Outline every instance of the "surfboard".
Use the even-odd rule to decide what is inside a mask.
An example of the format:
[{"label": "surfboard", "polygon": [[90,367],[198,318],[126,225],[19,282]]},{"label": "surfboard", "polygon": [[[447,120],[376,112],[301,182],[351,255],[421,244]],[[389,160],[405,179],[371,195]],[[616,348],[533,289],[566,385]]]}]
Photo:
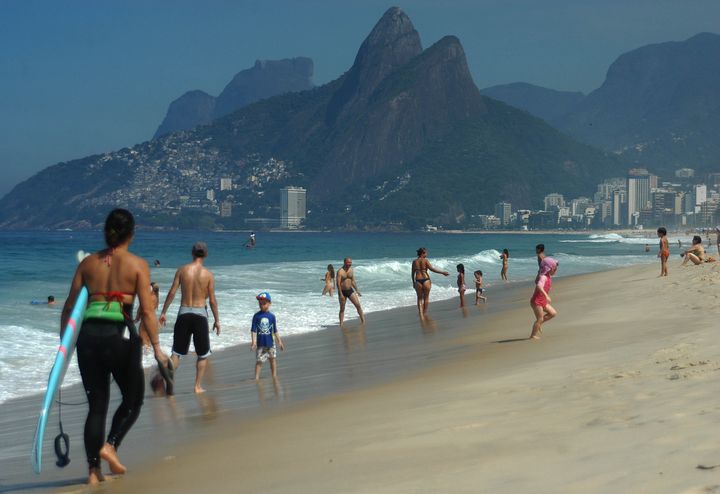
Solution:
[{"label": "surfboard", "polygon": [[[42,453],[43,441],[48,418],[57,392],[61,385],[71,360],[77,341],[78,336],[82,323],[82,318],[87,305],[88,297],[88,290],[84,286],[80,291],[66,326],[49,375],[47,388],[38,420],[31,456],[33,469],[36,474],[41,473],[42,463]],[[79,251],[77,260],[81,261],[85,256],[85,252]]]}]

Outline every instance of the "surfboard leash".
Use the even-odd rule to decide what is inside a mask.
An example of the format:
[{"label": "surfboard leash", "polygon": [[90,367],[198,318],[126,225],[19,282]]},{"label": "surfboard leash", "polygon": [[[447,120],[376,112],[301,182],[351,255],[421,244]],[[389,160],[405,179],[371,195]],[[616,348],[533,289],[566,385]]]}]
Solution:
[{"label": "surfboard leash", "polygon": [[56,465],[60,468],[64,468],[70,463],[69,452],[69,436],[64,431],[62,423],[62,407],[61,390],[58,390],[58,396],[59,426],[60,433],[56,437],[54,441],[54,447],[57,458]]}]

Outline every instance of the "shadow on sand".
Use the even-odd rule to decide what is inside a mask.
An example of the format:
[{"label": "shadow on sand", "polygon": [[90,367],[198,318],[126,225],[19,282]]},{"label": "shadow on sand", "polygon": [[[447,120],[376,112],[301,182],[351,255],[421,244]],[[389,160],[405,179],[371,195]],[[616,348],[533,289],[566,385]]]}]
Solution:
[{"label": "shadow on sand", "polygon": [[519,342],[523,341],[527,341],[531,339],[532,338],[526,337],[528,338],[518,338],[502,340],[497,341],[494,343],[501,343],[499,344],[510,343]]}]

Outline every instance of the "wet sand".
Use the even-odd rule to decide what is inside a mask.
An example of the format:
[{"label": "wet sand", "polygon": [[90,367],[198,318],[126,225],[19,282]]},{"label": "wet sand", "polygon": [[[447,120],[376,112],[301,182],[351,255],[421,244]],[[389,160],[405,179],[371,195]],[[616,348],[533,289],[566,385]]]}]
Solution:
[{"label": "wet sand", "polygon": [[[431,304],[432,323],[420,325],[413,307],[371,315],[363,331],[354,320],[347,330],[332,329],[285,340],[288,350],[280,356],[278,386],[266,377],[258,384],[251,382],[253,357],[247,345],[216,354],[206,396],[191,395],[194,366],[186,360],[179,372],[178,395],[174,400],[148,397],[140,420],[119,451],[131,472],[124,478],[107,482],[102,492],[350,492],[507,492],[520,493],[593,492],[713,492],[720,484],[720,398],[717,394],[720,366],[717,326],[720,265],[704,265],[682,269],[671,265],[670,278],[656,278],[659,266],[641,266],[556,280],[552,295],[560,316],[547,324],[542,340],[528,340],[531,322],[528,285],[493,288],[488,306],[468,306],[466,318],[454,300]],[[46,443],[45,470],[39,478],[30,474],[29,451],[39,398],[5,403],[0,411],[0,489],[76,492],[85,470],[81,431],[85,408],[63,407],[64,426],[72,436],[72,464],[62,471],[54,468],[51,445]],[[67,401],[83,398],[76,388],[62,395]]]}]

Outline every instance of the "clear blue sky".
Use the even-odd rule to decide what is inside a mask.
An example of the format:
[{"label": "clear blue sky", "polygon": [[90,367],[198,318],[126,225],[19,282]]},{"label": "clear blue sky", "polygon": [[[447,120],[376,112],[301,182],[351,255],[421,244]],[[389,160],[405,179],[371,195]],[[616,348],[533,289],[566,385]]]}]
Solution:
[{"label": "clear blue sky", "polygon": [[411,0],[392,2],[376,0],[272,0],[250,1],[129,0],[115,1],[0,0],[0,164],[4,177],[0,184],[0,197],[20,181],[54,163],[127,146],[149,139],[163,118],[169,102],[189,89],[201,89],[216,96],[235,73],[252,65],[255,60],[307,56],[315,61],[315,84],[328,83],[350,67],[361,42],[387,8],[396,4],[410,16],[426,48],[446,34],[457,35],[464,46],[475,82],[480,87],[523,81],[557,89],[588,92],[600,86],[610,63],[621,53],[651,43],[685,39],[702,31],[720,32],[720,0]]}]

